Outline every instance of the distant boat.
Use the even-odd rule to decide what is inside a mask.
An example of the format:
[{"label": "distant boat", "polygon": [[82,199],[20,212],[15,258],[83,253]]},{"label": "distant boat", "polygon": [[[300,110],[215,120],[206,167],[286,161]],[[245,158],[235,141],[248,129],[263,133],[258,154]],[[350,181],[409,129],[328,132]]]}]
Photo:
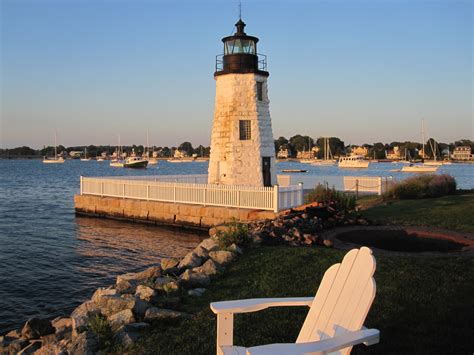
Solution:
[{"label": "distant boat", "polygon": [[403,166],[400,171],[403,172],[412,172],[421,173],[436,172],[438,168],[438,166],[430,166],[423,164],[408,164],[410,165]]},{"label": "distant boat", "polygon": [[283,172],[294,173],[303,173],[307,172],[307,170],[301,169],[286,169],[282,170]]},{"label": "distant boat", "polygon": [[359,155],[353,155],[355,156],[343,157],[339,158],[338,167],[341,168],[368,168],[370,162]]},{"label": "distant boat", "polygon": [[335,159],[332,159],[332,153],[330,149],[329,141],[327,137],[324,137],[324,156],[323,160],[314,160],[311,165],[318,166],[334,166],[336,162]]},{"label": "distant boat", "polygon": [[98,157],[97,156],[96,161],[101,162],[105,161],[104,160],[102,157]]},{"label": "distant boat", "polygon": [[87,155],[87,149],[85,146],[84,153],[84,158],[79,159],[82,161],[90,161],[91,159],[92,158],[88,158]]},{"label": "distant boat", "polygon": [[55,157],[51,158],[44,157],[43,162],[43,163],[48,164],[60,164],[65,162],[63,161],[65,161],[63,157],[58,157],[57,152],[57,134],[55,130],[54,135],[54,139],[55,143],[54,148],[54,156]]},{"label": "distant boat", "polygon": [[120,135],[118,135],[118,145],[115,152],[115,157],[111,160],[109,165],[112,167],[120,167],[120,168],[124,167],[125,160],[121,159],[122,153],[122,149],[120,139]]},{"label": "distant boat", "polygon": [[143,159],[140,157],[134,156],[130,156],[132,157],[127,158],[123,164],[123,167],[126,168],[142,169],[147,168],[148,162],[149,164],[148,160]]},{"label": "distant boat", "polygon": [[167,160],[168,162],[173,163],[177,163],[192,162],[195,160],[191,158],[173,158],[175,159],[171,159]]}]

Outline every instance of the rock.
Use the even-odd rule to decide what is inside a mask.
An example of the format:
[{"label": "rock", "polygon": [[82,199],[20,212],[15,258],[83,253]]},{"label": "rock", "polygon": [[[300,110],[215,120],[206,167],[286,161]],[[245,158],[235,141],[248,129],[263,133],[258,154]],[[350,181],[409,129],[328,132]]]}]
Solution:
[{"label": "rock", "polygon": [[181,275],[179,281],[178,281],[180,285],[182,285],[186,287],[194,287],[205,286],[209,284],[210,283],[210,279],[208,275],[201,273],[194,272],[188,269]]},{"label": "rock", "polygon": [[69,344],[68,349],[69,354],[93,355],[98,351],[98,343],[94,336],[91,332],[83,332],[74,337],[72,342]]},{"label": "rock", "polygon": [[199,246],[204,248],[208,251],[215,251],[220,250],[220,248],[218,242],[215,238],[206,238],[208,239],[204,239],[199,245]]},{"label": "rock", "polygon": [[143,283],[153,281],[158,277],[162,277],[162,270],[161,266],[153,266],[141,272],[135,273],[129,273],[117,276],[117,282],[116,280],[117,288],[120,284],[124,284],[128,283],[133,285],[135,283]]},{"label": "rock", "polygon": [[157,295],[156,291],[150,287],[143,285],[139,285],[136,289],[135,296],[147,302],[152,302]]},{"label": "rock", "polygon": [[164,272],[165,272],[169,269],[175,268],[179,264],[179,260],[172,258],[164,258],[162,259],[161,260],[161,267],[163,271]]},{"label": "rock", "polygon": [[116,289],[112,288],[108,287],[110,288],[98,288],[94,293],[91,299],[91,300],[97,304],[99,303],[101,297],[106,296],[112,296],[119,295],[119,291]]},{"label": "rock", "polygon": [[36,318],[31,318],[26,322],[21,331],[21,337],[28,340],[31,339],[39,339],[41,336],[51,334],[55,332],[55,328],[52,326],[51,321],[46,319]]},{"label": "rock", "polygon": [[132,323],[135,323],[135,318],[131,310],[130,309],[126,309],[126,310],[121,311],[108,317],[108,320],[112,330],[115,332],[116,331],[122,326]]},{"label": "rock", "polygon": [[131,309],[136,316],[140,318],[143,318],[147,309],[151,307],[151,304],[133,295],[126,294],[128,295],[122,295],[122,298],[126,300],[131,305],[133,305]]},{"label": "rock", "polygon": [[170,278],[159,278],[155,283],[154,287],[155,289],[168,294],[177,291],[179,287],[177,283],[177,282]]},{"label": "rock", "polygon": [[163,287],[165,285],[171,281],[171,279],[167,277],[160,277],[155,280],[154,287],[156,289],[161,290]]},{"label": "rock", "polygon": [[327,247],[331,247],[333,246],[333,242],[332,241],[328,239],[324,239],[323,241],[323,245]]},{"label": "rock", "polygon": [[238,254],[242,255],[243,254],[243,250],[238,246],[234,243],[230,245],[227,249],[227,250],[232,252]]},{"label": "rock", "polygon": [[53,326],[56,330],[56,332],[61,329],[66,328],[72,328],[72,319],[69,317],[58,317],[51,321],[51,322]]},{"label": "rock", "polygon": [[219,225],[221,226],[216,226],[209,229],[209,236],[212,238],[214,238],[218,236],[219,234],[224,232],[228,230],[228,226],[224,225]]},{"label": "rock", "polygon": [[73,332],[76,334],[87,330],[89,319],[92,316],[100,313],[98,306],[92,301],[87,301],[76,308],[71,314]]},{"label": "rock", "polygon": [[229,263],[234,259],[235,255],[235,254],[229,251],[214,251],[209,253],[209,257],[215,262],[220,265],[225,265]]},{"label": "rock", "polygon": [[134,293],[137,285],[138,285],[138,282],[137,281],[127,280],[120,280],[120,281],[116,283],[116,288],[119,292],[123,294],[128,293]]},{"label": "rock", "polygon": [[131,296],[131,297],[107,296],[102,296],[99,301],[98,306],[100,310],[100,313],[108,317],[109,316],[119,312],[126,309],[133,309],[135,306],[135,297]]},{"label": "rock", "polygon": [[177,282],[176,281],[173,281],[169,282],[163,286],[163,291],[168,294],[176,292],[179,290],[179,286]]},{"label": "rock", "polygon": [[202,258],[198,256],[193,252],[190,252],[182,259],[178,266],[178,268],[184,268],[189,269],[200,266],[202,263]]},{"label": "rock", "polygon": [[12,338],[20,338],[21,336],[21,331],[16,329],[14,330],[13,330],[9,332],[5,335],[5,337]]},{"label": "rock", "polygon": [[199,245],[199,246],[194,249],[193,252],[199,257],[205,260],[206,258],[207,260],[209,251],[205,248]]},{"label": "rock", "polygon": [[138,339],[140,335],[138,332],[128,331],[124,329],[120,329],[117,333],[114,338],[116,343],[119,344],[124,347],[129,347],[135,344],[135,343]]},{"label": "rock", "polygon": [[179,312],[172,310],[159,308],[155,307],[150,307],[147,311],[145,315],[145,320],[147,321],[151,321],[167,319],[173,319],[181,317],[183,314]]},{"label": "rock", "polygon": [[28,340],[22,339],[20,339],[22,338],[11,341],[10,344],[9,342],[7,354],[16,354],[18,353],[30,343]]},{"label": "rock", "polygon": [[197,288],[188,291],[188,295],[195,297],[199,297],[203,295],[206,290],[205,288]]},{"label": "rock", "polygon": [[195,272],[204,274],[210,276],[216,275],[219,272],[224,268],[217,264],[211,259],[208,259],[202,266],[192,269],[192,272]]},{"label": "rock", "polygon": [[135,323],[131,323],[124,326],[122,328],[128,331],[138,332],[142,332],[146,330],[150,327],[150,324],[145,322],[139,322]]},{"label": "rock", "polygon": [[19,350],[18,355],[27,355],[35,353],[35,352],[41,348],[42,344],[43,343],[39,340],[34,340],[36,341],[33,341],[27,346],[20,351]]}]

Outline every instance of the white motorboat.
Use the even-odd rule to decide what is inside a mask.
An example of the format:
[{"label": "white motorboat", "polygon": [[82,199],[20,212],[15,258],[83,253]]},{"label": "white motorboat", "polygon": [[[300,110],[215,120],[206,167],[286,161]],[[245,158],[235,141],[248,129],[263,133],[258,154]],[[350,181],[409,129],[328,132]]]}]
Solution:
[{"label": "white motorboat", "polygon": [[132,157],[127,158],[123,164],[123,167],[126,168],[142,169],[147,168],[148,162],[149,164],[148,160],[143,159],[140,157],[134,156],[130,156]]},{"label": "white motorboat", "polygon": [[438,166],[431,166],[423,164],[408,164],[410,165],[403,166],[400,171],[403,172],[427,173],[436,172],[438,168]]},{"label": "white motorboat", "polygon": [[124,167],[124,161],[122,160],[116,159],[114,159],[110,161],[110,166],[113,167],[120,167],[120,168]]},{"label": "white motorboat", "polygon": [[341,168],[368,168],[370,163],[367,159],[366,161],[363,156],[359,155],[353,155],[355,156],[343,157],[339,158],[338,167]]}]

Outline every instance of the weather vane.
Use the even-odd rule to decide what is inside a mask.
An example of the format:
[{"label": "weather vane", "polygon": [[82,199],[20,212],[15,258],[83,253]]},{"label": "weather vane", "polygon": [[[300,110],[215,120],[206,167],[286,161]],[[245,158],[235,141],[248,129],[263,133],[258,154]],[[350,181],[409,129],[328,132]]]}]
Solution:
[{"label": "weather vane", "polygon": [[239,12],[239,19],[241,20],[242,5],[241,1],[239,0],[238,4]]}]

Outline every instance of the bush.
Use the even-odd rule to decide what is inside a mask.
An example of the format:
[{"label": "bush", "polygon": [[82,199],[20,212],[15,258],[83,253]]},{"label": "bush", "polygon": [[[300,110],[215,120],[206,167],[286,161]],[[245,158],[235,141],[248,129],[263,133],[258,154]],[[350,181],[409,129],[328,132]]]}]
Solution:
[{"label": "bush", "polygon": [[318,202],[327,205],[331,203],[334,203],[338,209],[345,210],[352,210],[355,208],[356,200],[355,195],[351,194],[346,194],[342,192],[338,191],[333,187],[332,189],[322,184],[318,184],[317,186],[306,195],[305,200],[306,203]]},{"label": "bush", "polygon": [[241,223],[234,220],[234,221],[228,224],[226,229],[218,232],[217,235],[219,246],[224,249],[228,247],[233,244],[244,246],[250,243],[251,239],[249,236],[249,229],[247,224]]},{"label": "bush", "polygon": [[384,197],[395,199],[417,199],[437,197],[456,193],[456,180],[451,176],[446,174],[440,175],[435,175],[431,174],[429,175],[425,175],[410,177],[396,184],[386,193]]},{"label": "bush", "polygon": [[100,349],[105,350],[110,350],[114,345],[113,337],[113,333],[107,318],[101,315],[97,314],[90,318],[88,324],[89,328],[96,337],[98,341]]}]

